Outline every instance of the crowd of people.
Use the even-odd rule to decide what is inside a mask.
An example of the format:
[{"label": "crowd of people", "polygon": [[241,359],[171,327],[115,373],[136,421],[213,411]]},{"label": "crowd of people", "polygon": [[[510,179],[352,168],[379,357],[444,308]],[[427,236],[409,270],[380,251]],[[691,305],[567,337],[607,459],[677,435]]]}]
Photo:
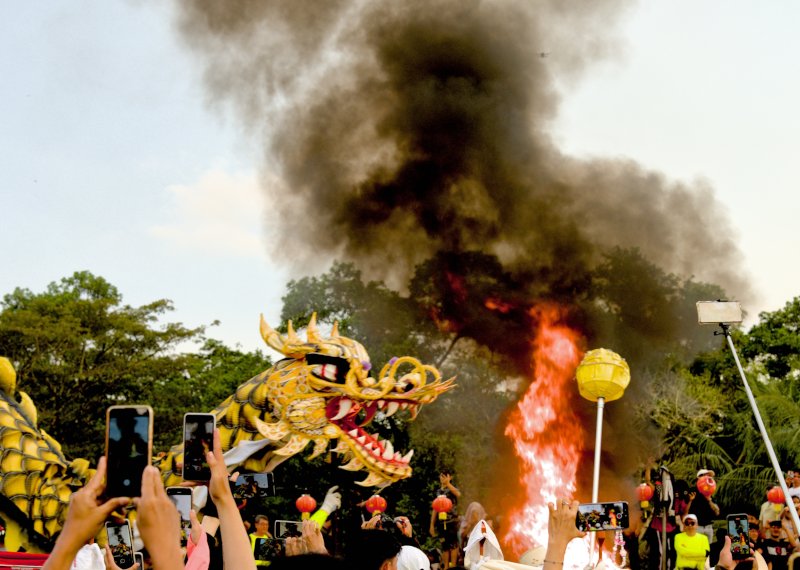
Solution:
[{"label": "crowd of people", "polygon": [[[130,568],[206,570],[220,568],[241,570],[270,566],[272,570],[286,569],[421,570],[474,567],[476,563],[496,557],[499,551],[486,511],[479,503],[470,503],[463,517],[444,520],[432,515],[430,532],[448,547],[438,551],[434,561],[431,553],[422,550],[408,517],[378,514],[363,522],[357,536],[350,536],[344,553],[334,553],[326,542],[327,516],[339,506],[340,496],[333,488],[317,513],[301,523],[298,534],[281,539],[281,554],[264,556],[264,544],[275,544],[266,515],[257,515],[251,525],[243,520],[229,484],[229,475],[222,456],[219,435],[216,431],[212,450],[207,459],[212,472],[207,491],[212,513],[199,518],[195,510],[190,511],[191,529],[182,548],[180,514],[167,493],[158,470],[152,466],[144,468],[140,497],[108,497],[104,496],[107,467],[105,458],[101,458],[95,474],[85,487],[73,494],[63,528],[45,565],[46,570],[121,569],[111,548],[100,549],[94,541],[106,522],[121,517],[132,504],[136,507],[135,528],[145,560],[133,564]],[[545,564],[562,565],[567,542],[582,534],[575,526],[578,502],[563,500],[550,505],[550,536]],[[461,496],[449,473],[441,473],[442,491],[457,500]],[[213,560],[211,543],[221,545],[219,561]]]},{"label": "crowd of people", "polygon": [[[722,518],[720,508],[713,499],[713,494],[698,492],[698,483],[705,477],[715,477],[714,470],[700,469],[692,486],[684,481],[671,481],[669,474],[663,481],[657,476],[653,482],[650,469],[645,469],[645,483],[652,484],[667,498],[662,501],[656,496],[654,508],[644,511],[641,526],[630,533],[632,540],[639,540],[630,562],[633,570],[704,570],[716,566],[722,555],[730,549],[730,537],[734,540],[733,551],[749,558],[751,554],[764,565],[762,570],[788,570],[791,555],[800,552],[798,529],[793,521],[788,505],[765,500],[758,513],[742,513]],[[786,475],[786,484],[789,490],[789,498],[800,512],[800,471],[789,471]],[[671,491],[663,492],[668,485]]]},{"label": "crowd of people", "polygon": [[[270,533],[270,518],[260,513],[251,521],[244,521],[230,486],[217,431],[208,460],[212,472],[208,487],[209,507],[201,518],[193,509],[190,514],[191,530],[182,548],[180,515],[166,492],[158,470],[150,465],[144,469],[140,496],[132,500],[126,497],[104,498],[104,484],[107,466],[103,457],[92,480],[72,497],[64,527],[44,568],[48,570],[120,569],[113,550],[106,545],[104,553],[93,541],[106,522],[120,516],[132,503],[136,508],[135,526],[145,560],[133,564],[134,570],[184,568],[188,570],[247,569],[268,567],[272,570],[286,569],[423,570],[474,569],[490,558],[502,558],[490,516],[479,502],[471,502],[458,517],[456,507],[440,516],[432,511],[428,533],[438,544],[438,548],[424,550],[408,516],[389,517],[384,512],[364,521],[355,536],[350,535],[343,553],[331,541],[329,515],[341,505],[341,495],[332,487],[319,510],[311,517],[277,537]],[[799,550],[798,531],[787,508],[766,502],[758,514],[747,514],[735,519],[735,526],[720,526],[720,509],[709,493],[701,493],[684,482],[672,482],[668,502],[656,500],[654,508],[645,511],[640,524],[627,530],[628,550],[635,550],[626,562],[634,570],[704,570],[716,566],[720,570],[732,570],[740,561],[731,556],[731,533],[734,537],[733,554],[743,554],[739,558],[763,560],[764,570],[788,570],[789,555]],[[546,570],[561,570],[568,541],[585,534],[576,527],[578,502],[563,499],[551,505],[546,553],[523,561]],[[454,504],[462,497],[449,472],[439,474],[440,492]],[[800,507],[800,472],[789,472],[790,498]],[[647,470],[646,481],[662,487],[667,484]],[[716,475],[705,468],[697,472],[697,478]]]}]

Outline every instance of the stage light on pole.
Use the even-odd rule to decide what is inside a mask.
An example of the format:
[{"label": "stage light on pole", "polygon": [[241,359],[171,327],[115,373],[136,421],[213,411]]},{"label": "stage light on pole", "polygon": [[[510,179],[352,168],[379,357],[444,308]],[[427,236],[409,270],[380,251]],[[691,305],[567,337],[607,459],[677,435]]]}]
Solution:
[{"label": "stage light on pole", "polygon": [[[729,347],[732,353],[746,393],[763,440],[775,472],[776,478],[786,498],[790,495],[781,469],[761,416],[756,402],[739,359],[730,331],[731,325],[742,323],[743,315],[740,303],[736,301],[701,301],[696,303],[698,318],[698,322],[702,325],[718,325],[722,331],[715,331],[715,335],[721,334],[725,336]],[[788,506],[795,528],[800,528],[800,518],[793,501],[788,501]]]}]

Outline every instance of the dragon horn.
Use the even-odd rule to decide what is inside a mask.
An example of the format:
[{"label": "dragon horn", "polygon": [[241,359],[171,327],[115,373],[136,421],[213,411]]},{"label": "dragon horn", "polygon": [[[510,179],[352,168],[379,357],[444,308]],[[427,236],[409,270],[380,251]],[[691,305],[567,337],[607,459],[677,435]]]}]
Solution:
[{"label": "dragon horn", "polygon": [[13,397],[16,387],[16,372],[12,364],[8,358],[4,357],[0,357],[0,389]]},{"label": "dragon horn", "polygon": [[339,338],[339,334],[338,325],[339,325],[338,321],[334,321],[333,327],[330,336],[331,339],[335,339]]},{"label": "dragon horn", "polygon": [[273,329],[268,325],[261,313],[260,318],[260,331],[262,338],[267,345],[279,352],[285,354],[285,344],[283,338]]},{"label": "dragon horn", "polygon": [[308,342],[320,342],[321,340],[318,333],[317,324],[317,315],[315,311],[312,315],[307,327],[306,333]]},{"label": "dragon horn", "polygon": [[293,323],[290,319],[287,323],[287,329],[286,342],[293,344],[301,344],[301,339],[297,335],[293,327]]}]

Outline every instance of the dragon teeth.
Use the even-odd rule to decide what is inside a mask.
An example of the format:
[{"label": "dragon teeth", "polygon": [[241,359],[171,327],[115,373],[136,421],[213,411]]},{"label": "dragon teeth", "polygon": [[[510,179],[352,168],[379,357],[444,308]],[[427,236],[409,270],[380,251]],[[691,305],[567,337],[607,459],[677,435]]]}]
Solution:
[{"label": "dragon teeth", "polygon": [[353,429],[348,432],[348,433],[351,437],[356,438],[358,437],[358,431],[357,429]]},{"label": "dragon teeth", "polygon": [[394,451],[392,443],[387,440],[383,442],[384,444],[384,451],[381,457],[386,460],[391,460],[394,456]]},{"label": "dragon teeth", "polygon": [[330,419],[334,421],[339,420],[346,416],[350,411],[354,403],[350,400],[345,398],[339,401],[339,411],[335,416]]},{"label": "dragon teeth", "polygon": [[404,402],[400,404],[400,408],[403,410],[406,410],[409,406],[410,405],[406,402]]},{"label": "dragon teeth", "polygon": [[388,417],[392,416],[395,412],[399,409],[400,405],[398,402],[392,401],[393,402],[389,402],[386,408],[385,412],[385,416]]},{"label": "dragon teeth", "polygon": [[378,407],[379,409],[383,409],[386,404],[387,403],[383,400],[379,400],[378,403]]},{"label": "dragon teeth", "polygon": [[361,445],[365,445],[366,441],[366,436],[364,435],[361,436],[356,438],[356,439]]},{"label": "dragon teeth", "polygon": [[401,461],[402,457],[399,452],[395,452],[393,458],[396,461]]},{"label": "dragon teeth", "polygon": [[405,455],[400,459],[405,463],[409,463],[414,454],[414,450],[412,449]]}]

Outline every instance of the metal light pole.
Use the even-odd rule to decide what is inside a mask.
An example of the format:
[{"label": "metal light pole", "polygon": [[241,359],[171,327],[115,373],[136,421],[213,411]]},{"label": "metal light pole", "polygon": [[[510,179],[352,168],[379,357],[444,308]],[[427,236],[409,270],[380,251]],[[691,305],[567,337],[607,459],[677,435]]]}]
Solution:
[{"label": "metal light pole", "polygon": [[729,347],[732,353],[757,424],[777,478],[792,517],[795,527],[800,529],[800,518],[794,503],[790,498],[788,488],[777,458],[767,432],[754,397],[739,359],[730,331],[730,326],[742,322],[742,311],[738,302],[718,301],[714,302],[697,302],[698,319],[700,324],[718,324],[722,331],[713,333],[725,335]]}]

